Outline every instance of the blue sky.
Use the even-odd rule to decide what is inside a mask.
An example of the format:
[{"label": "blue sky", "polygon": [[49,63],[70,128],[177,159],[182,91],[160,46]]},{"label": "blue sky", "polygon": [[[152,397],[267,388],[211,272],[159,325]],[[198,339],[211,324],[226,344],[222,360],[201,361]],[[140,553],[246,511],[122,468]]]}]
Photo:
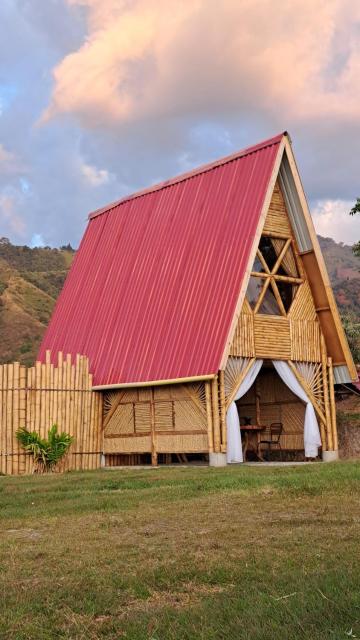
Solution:
[{"label": "blue sky", "polygon": [[350,244],[360,238],[360,220],[351,219],[347,213],[360,192],[358,141],[360,134],[359,86],[360,58],[360,5],[346,0],[225,0],[221,3],[210,0],[31,0],[2,0],[0,7],[1,38],[0,43],[0,234],[19,244],[77,245],[85,227],[88,212],[126,194],[285,130],[289,130],[316,227],[320,233]]}]

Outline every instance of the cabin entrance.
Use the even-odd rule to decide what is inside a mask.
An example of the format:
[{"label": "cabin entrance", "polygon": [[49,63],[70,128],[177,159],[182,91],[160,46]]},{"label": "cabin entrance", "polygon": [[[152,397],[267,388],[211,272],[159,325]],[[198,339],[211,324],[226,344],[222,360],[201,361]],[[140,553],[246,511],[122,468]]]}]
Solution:
[{"label": "cabin entrance", "polygon": [[[245,368],[237,386],[232,392],[227,402],[227,463],[242,462],[250,447],[257,459],[262,460],[265,449],[269,460],[273,451],[280,456],[285,452],[293,460],[296,452],[297,457],[317,458],[318,450],[322,443],[314,406],[303,386],[299,381],[296,367],[290,361],[254,359],[240,361],[240,366]],[[242,440],[244,440],[244,453],[242,447]]]},{"label": "cabin entrance", "polygon": [[[277,373],[271,361],[265,361],[255,381],[247,393],[236,402],[241,431],[244,460],[304,460],[304,435],[305,405],[289,388],[281,379]],[[270,445],[263,442],[268,440],[272,439],[274,444]],[[274,425],[272,435],[270,431],[270,425]]]}]

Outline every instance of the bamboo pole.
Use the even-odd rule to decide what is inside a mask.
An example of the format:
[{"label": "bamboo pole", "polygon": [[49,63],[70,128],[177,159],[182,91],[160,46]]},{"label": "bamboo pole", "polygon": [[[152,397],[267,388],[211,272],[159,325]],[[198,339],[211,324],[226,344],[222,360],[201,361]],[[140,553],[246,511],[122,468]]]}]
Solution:
[{"label": "bamboo pole", "polygon": [[324,400],[326,420],[325,427],[326,425],[327,443],[327,450],[333,450],[332,426],[330,409],[329,396],[328,382],[327,361],[326,347],[324,337],[321,333],[321,346],[322,366],[323,382]]},{"label": "bamboo pole", "polygon": [[19,455],[20,451],[19,444],[16,437],[16,433],[20,426],[19,421],[19,398],[20,376],[20,366],[19,362],[15,362],[13,366],[13,403],[12,410],[13,414],[12,429],[12,451],[13,455],[12,468],[12,472],[15,474],[19,474],[20,468],[19,470],[20,464]]},{"label": "bamboo pole", "polygon": [[4,434],[5,432],[4,427],[3,404],[3,383],[4,369],[4,365],[0,365],[0,472],[5,474],[5,467],[4,463],[5,459],[4,452],[5,454],[4,439]]},{"label": "bamboo pole", "polygon": [[336,410],[335,398],[334,387],[334,377],[333,370],[332,359],[330,356],[328,359],[329,389],[330,393],[330,403],[331,415],[332,431],[334,451],[338,451],[338,435],[337,431]]},{"label": "bamboo pole", "polygon": [[7,389],[8,369],[8,365],[3,365],[3,382],[2,403],[2,407],[3,407],[2,411],[3,435],[2,440],[3,462],[3,471],[6,475],[7,471]]},{"label": "bamboo pole", "polygon": [[151,399],[150,403],[151,415],[151,457],[152,465],[155,466],[157,465],[156,438],[155,425],[155,408],[154,389],[155,388],[151,387]]},{"label": "bamboo pole", "polygon": [[211,383],[205,382],[206,409],[207,416],[208,440],[209,451],[211,454],[214,450],[214,444],[213,425],[211,405]]},{"label": "bamboo pole", "polygon": [[82,453],[81,457],[82,463],[82,468],[88,468],[88,454],[90,443],[89,439],[90,423],[90,415],[89,394],[87,393],[88,387],[89,376],[88,367],[88,361],[85,356],[83,359],[83,376],[82,389],[81,393],[84,398],[84,407],[83,430],[82,429],[83,436],[81,446]]},{"label": "bamboo pole", "polygon": [[12,439],[13,415],[12,407],[13,403],[13,364],[7,364],[8,374],[7,382],[6,401],[7,405],[6,409],[7,419],[6,443],[7,465],[6,464],[8,474],[12,474],[13,472]]},{"label": "bamboo pole", "polygon": [[[19,394],[19,424],[20,428],[24,427],[26,424],[26,367],[21,365],[19,376],[19,385],[20,389]],[[29,456],[23,451],[21,458],[21,473],[26,473],[27,469],[27,459]]]},{"label": "bamboo pole", "polygon": [[322,450],[326,450],[327,445],[326,436],[326,429],[325,424],[321,419],[320,421],[320,433],[322,445]]},{"label": "bamboo pole", "polygon": [[261,420],[260,401],[260,383],[258,377],[257,377],[255,381],[255,392],[256,412],[256,424],[259,425],[261,424]]},{"label": "bamboo pole", "polygon": [[[98,419],[98,430],[97,451],[103,452],[104,448],[103,443],[103,396],[101,393],[97,393]],[[101,454],[97,456],[97,467],[101,466]]]},{"label": "bamboo pole", "polygon": [[48,350],[46,351],[45,374],[45,427],[47,432],[51,425],[50,423],[51,419],[50,410],[51,394],[50,390],[51,384],[51,358],[50,351]]},{"label": "bamboo pole", "polygon": [[221,448],[222,452],[226,452],[227,443],[226,420],[226,411],[225,388],[225,374],[224,370],[219,370],[219,390],[220,412],[220,420],[221,442]]},{"label": "bamboo pole", "polygon": [[221,443],[220,422],[219,409],[218,386],[218,376],[215,376],[212,382],[212,408],[213,420],[214,442],[214,452],[218,454],[221,450]]}]

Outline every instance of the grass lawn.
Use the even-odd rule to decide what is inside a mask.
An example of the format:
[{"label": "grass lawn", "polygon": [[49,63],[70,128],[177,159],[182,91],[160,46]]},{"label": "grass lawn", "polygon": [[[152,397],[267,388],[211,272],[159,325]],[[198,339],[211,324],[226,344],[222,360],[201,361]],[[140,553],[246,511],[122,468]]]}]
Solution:
[{"label": "grass lawn", "polygon": [[360,463],[343,463],[290,467],[166,468],[142,470],[114,470],[36,477],[0,477],[0,559],[1,575],[0,638],[45,640],[50,638],[158,640],[219,639],[276,640],[360,638]]}]

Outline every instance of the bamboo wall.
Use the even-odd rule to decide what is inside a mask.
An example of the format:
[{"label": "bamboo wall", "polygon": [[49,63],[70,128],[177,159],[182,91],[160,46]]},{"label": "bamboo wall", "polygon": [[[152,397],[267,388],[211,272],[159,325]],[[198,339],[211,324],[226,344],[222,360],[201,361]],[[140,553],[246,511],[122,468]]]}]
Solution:
[{"label": "bamboo wall", "polygon": [[16,438],[16,431],[22,427],[38,432],[42,437],[47,437],[48,430],[56,422],[60,431],[64,431],[75,437],[68,454],[61,465],[61,470],[93,469],[100,466],[101,451],[102,395],[92,391],[92,377],[89,373],[87,357],[77,356],[76,361],[72,363],[70,355],[63,359],[63,355],[59,353],[57,367],[50,363],[50,355],[48,352],[46,364],[36,363],[35,367],[27,368],[16,363],[0,366],[0,473],[17,474],[32,473],[32,457],[21,449]]},{"label": "bamboo wall", "polygon": [[[309,362],[321,362],[320,335],[320,323],[316,320],[309,320],[305,317],[301,318],[294,316],[300,306],[296,298],[294,302],[295,308],[292,307],[287,317],[263,315],[256,315],[249,313],[247,301],[245,301],[243,309],[239,319],[230,351],[230,355],[235,356],[279,359]],[[300,288],[298,295],[302,293]],[[307,294],[311,295],[309,289]],[[310,306],[310,301],[306,303]]]},{"label": "bamboo wall", "polygon": [[113,456],[117,454],[137,454],[152,453],[154,463],[159,453],[195,453],[208,451],[208,430],[205,383],[190,383],[109,391],[104,396],[104,453],[108,456]]}]

